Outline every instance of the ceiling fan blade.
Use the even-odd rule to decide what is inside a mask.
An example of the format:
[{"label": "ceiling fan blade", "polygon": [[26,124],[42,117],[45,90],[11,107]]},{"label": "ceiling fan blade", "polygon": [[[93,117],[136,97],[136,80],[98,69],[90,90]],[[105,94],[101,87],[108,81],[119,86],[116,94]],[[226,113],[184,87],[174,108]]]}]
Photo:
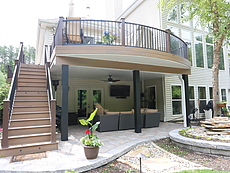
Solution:
[{"label": "ceiling fan blade", "polygon": [[112,80],[113,82],[117,82],[121,80]]}]

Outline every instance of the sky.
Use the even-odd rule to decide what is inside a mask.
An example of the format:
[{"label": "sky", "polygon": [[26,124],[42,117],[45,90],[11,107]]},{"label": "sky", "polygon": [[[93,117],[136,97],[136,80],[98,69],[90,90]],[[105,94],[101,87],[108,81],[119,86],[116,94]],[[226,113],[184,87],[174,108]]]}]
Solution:
[{"label": "sky", "polygon": [[[0,46],[7,46],[12,45],[17,48],[22,41],[26,47],[28,45],[36,47],[37,31],[38,23],[38,19],[50,19],[59,18],[60,16],[67,17],[69,10],[69,4],[72,0],[0,0],[0,18],[1,22],[0,29]],[[80,17],[86,16],[86,7],[90,5],[90,14],[93,14],[93,19],[104,19],[105,9],[105,0],[73,0],[74,4],[75,11],[73,16]],[[127,7],[135,0],[123,0],[123,8]]]}]

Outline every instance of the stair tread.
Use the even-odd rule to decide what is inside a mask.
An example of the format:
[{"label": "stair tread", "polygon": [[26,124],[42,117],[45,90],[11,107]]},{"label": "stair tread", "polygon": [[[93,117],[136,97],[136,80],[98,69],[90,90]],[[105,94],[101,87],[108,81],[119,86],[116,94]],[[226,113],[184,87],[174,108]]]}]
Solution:
[{"label": "stair tread", "polygon": [[29,80],[31,81],[25,81],[21,80],[20,79],[18,83],[20,84],[21,83],[46,83],[46,80],[42,81],[37,81],[35,78],[34,81]]},{"label": "stair tread", "polygon": [[44,89],[42,90],[40,89],[32,89],[28,90],[22,89],[18,89],[17,92],[44,92],[48,90]]},{"label": "stair tread", "polygon": [[41,142],[26,144],[20,145],[16,145],[10,146],[7,148],[6,149],[18,148],[31,147],[29,146],[33,147],[32,146],[47,145],[54,144],[58,144],[58,141],[54,142]]},{"label": "stair tread", "polygon": [[13,113],[13,115],[22,114],[35,114],[46,113],[50,113],[50,111],[37,111],[35,112],[17,112]]},{"label": "stair tread", "polygon": [[15,122],[24,121],[35,121],[44,120],[48,120],[51,118],[33,118],[31,119],[12,119],[11,122]]},{"label": "stair tread", "polygon": [[30,106],[27,105],[23,106],[25,105],[21,106],[16,106],[14,105],[15,108],[22,107],[22,108],[25,107],[31,107],[29,108],[34,107],[48,107],[48,105],[28,105]]},{"label": "stair tread", "polygon": [[51,135],[51,133],[39,133],[37,134],[32,134],[22,135],[14,136],[10,136],[8,137],[9,139],[22,138],[34,137],[39,136],[44,136]]},{"label": "stair tread", "polygon": [[18,102],[18,101],[25,102],[31,101],[32,102],[37,102],[35,101],[39,102],[42,102],[47,101],[48,103],[48,100],[47,99],[41,100],[23,100],[19,99],[21,100],[14,100]]},{"label": "stair tread", "polygon": [[51,127],[51,125],[39,125],[37,126],[30,126],[16,127],[9,127],[9,130],[16,130],[27,129],[36,128],[40,128]]}]

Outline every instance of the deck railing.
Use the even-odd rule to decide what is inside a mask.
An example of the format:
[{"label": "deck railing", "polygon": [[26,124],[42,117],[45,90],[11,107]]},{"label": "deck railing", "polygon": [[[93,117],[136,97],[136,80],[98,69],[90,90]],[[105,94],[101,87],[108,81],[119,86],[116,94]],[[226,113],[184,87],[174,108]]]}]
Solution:
[{"label": "deck railing", "polygon": [[64,20],[61,16],[54,37],[54,43],[53,41],[51,52],[56,45],[74,45],[78,44],[91,45],[102,45],[122,46],[143,48],[161,51],[171,53],[182,57],[187,59],[187,44],[183,40],[178,37],[174,35],[168,30],[165,31],[152,27],[134,23],[125,22],[125,18],[120,21],[96,20],[92,20],[72,19],[74,18]]},{"label": "deck railing", "polygon": [[2,142],[1,144],[2,148],[7,148],[8,146],[8,134],[9,120],[12,114],[12,108],[14,100],[15,92],[17,90],[18,84],[18,76],[20,68],[20,64],[24,62],[23,45],[22,41],[20,44],[19,51],[17,58],[15,61],[15,66],[13,75],[11,83],[11,86],[9,92],[8,97],[5,101],[4,99],[3,112],[3,127]]},{"label": "deck railing", "polygon": [[49,102],[49,107],[51,112],[50,115],[51,131],[51,142],[56,142],[56,100],[53,98],[52,87],[50,72],[50,62],[48,60],[49,55],[48,50],[48,46],[45,46],[45,67],[46,71],[47,85],[48,98]]}]

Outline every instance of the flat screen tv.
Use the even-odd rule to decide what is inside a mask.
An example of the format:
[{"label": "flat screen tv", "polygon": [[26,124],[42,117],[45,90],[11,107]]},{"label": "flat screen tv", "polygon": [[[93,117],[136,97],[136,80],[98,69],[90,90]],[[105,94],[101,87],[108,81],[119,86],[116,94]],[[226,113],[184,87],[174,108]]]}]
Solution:
[{"label": "flat screen tv", "polygon": [[111,85],[110,90],[110,96],[113,97],[117,97],[124,98],[130,96],[130,85]]}]

